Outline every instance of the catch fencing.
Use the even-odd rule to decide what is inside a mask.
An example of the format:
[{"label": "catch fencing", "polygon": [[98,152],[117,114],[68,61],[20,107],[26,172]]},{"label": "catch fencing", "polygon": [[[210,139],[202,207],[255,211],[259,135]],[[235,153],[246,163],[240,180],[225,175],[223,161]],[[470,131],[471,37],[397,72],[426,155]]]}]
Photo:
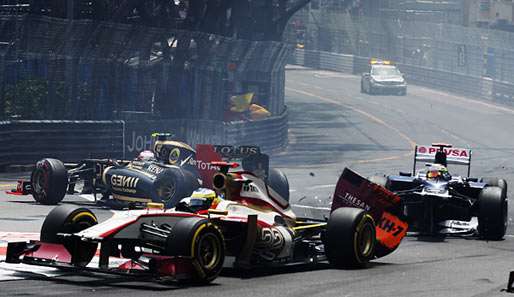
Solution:
[{"label": "catch fencing", "polygon": [[[507,104],[513,105],[514,89],[514,33],[502,31],[468,27],[445,23],[433,23],[393,18],[378,18],[352,17],[348,14],[320,10],[302,14],[289,25],[285,40],[291,43],[301,43],[303,49],[296,49],[292,62],[305,66],[359,74],[365,71],[371,57],[393,60],[405,74],[407,81],[429,87]],[[298,31],[302,32],[302,39],[298,40]]]},{"label": "catch fencing", "polygon": [[301,22],[304,33],[304,43],[305,49],[387,59],[400,63],[473,76],[486,76],[496,80],[514,82],[514,33],[504,31],[461,26],[447,23],[436,23],[390,18],[351,17],[350,14],[322,11],[311,11],[307,14],[298,14],[302,17],[289,25],[285,40],[291,43],[296,43],[299,26],[294,24]]},{"label": "catch fencing", "polygon": [[[486,77],[478,77],[420,66],[398,63],[400,70],[405,73],[406,80],[410,83],[455,93],[476,98],[481,100],[494,102],[506,105],[514,106],[514,83],[496,80]],[[290,63],[318,69],[322,69],[349,73],[358,75],[366,71],[368,67],[370,58],[351,55],[346,55],[335,53],[297,49],[291,57]]]},{"label": "catch fencing", "polygon": [[222,120],[224,112],[228,107],[230,96],[247,92],[254,92],[254,102],[265,107],[275,115],[280,115],[284,109],[284,67],[292,46],[280,42],[239,40],[206,33],[177,30],[171,30],[135,25],[85,20],[71,20],[32,15],[16,16],[0,16],[0,120],[25,119],[111,120],[116,119],[123,120],[127,113],[146,113],[153,119],[179,119]]}]

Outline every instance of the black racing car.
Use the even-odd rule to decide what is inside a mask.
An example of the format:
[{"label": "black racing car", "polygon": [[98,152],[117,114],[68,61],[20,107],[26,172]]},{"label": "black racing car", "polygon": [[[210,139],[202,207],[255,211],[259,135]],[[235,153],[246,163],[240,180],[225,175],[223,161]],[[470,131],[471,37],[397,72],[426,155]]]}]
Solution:
[{"label": "black racing car", "polygon": [[157,134],[152,151],[144,151],[135,160],[86,159],[74,164],[65,164],[60,160],[48,158],[38,161],[31,175],[30,182],[26,183],[29,191],[37,202],[44,204],[56,204],[63,200],[66,193],[74,193],[75,185],[80,181],[84,181],[84,193],[100,194],[105,198],[111,196],[118,200],[129,202],[159,202],[169,206],[176,204],[179,199],[187,196],[200,186],[199,175],[196,167],[190,160],[195,159],[195,150],[185,143],[169,140],[169,134]]},{"label": "black racing car", "polygon": [[[477,234],[482,238],[490,240],[499,240],[503,238],[507,229],[508,217],[507,183],[504,179],[496,178],[469,178],[471,155],[471,150],[454,148],[450,145],[437,143],[430,146],[416,146],[414,166],[413,173],[402,173],[396,176],[376,176],[369,179],[374,182],[383,186],[401,197],[403,212],[409,222],[410,230],[429,235],[442,234]],[[447,164],[459,164],[468,166],[468,177],[451,176],[447,168]],[[430,161],[425,168],[416,173],[416,161]]]},{"label": "black racing car", "polygon": [[[201,154],[183,142],[168,140],[169,134],[156,134],[156,139],[152,151],[143,151],[136,160],[85,159],[75,164],[65,164],[59,160],[48,158],[38,161],[31,175],[30,181],[19,181],[18,189],[14,194],[31,194],[38,203],[51,205],[57,204],[65,198],[66,193],[73,194],[75,190],[75,186],[80,180],[85,184],[82,193],[92,193],[96,198],[98,193],[102,196],[102,200],[112,207],[125,207],[141,203],[152,202],[163,203],[166,208],[175,206],[182,198],[190,196],[192,192],[202,186],[207,188],[211,178],[218,168],[210,164],[211,161],[221,161],[223,157],[240,158],[249,157],[253,155],[261,155],[259,147],[249,146],[242,146],[238,147],[215,145],[197,145],[201,150]],[[289,194],[287,179],[283,173],[276,169],[270,169],[267,178],[272,187],[279,189],[288,200]],[[110,200],[111,195],[114,200]]]}]

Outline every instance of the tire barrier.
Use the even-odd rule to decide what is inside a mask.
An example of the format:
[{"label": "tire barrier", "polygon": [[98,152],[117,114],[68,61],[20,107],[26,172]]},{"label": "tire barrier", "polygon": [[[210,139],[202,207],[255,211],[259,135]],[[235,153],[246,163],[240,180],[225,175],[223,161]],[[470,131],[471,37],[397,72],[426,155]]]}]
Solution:
[{"label": "tire barrier", "polygon": [[86,158],[100,158],[133,159],[141,150],[150,149],[152,144],[151,133],[156,132],[169,132],[174,134],[176,139],[186,142],[193,146],[200,143],[224,144],[233,145],[258,145],[264,153],[279,150],[287,145],[288,115],[286,109],[281,115],[260,120],[228,122],[184,119],[153,121],[12,121],[0,122],[0,171],[5,170],[12,165],[32,165],[38,160],[49,157],[59,159],[65,162],[74,162]]}]

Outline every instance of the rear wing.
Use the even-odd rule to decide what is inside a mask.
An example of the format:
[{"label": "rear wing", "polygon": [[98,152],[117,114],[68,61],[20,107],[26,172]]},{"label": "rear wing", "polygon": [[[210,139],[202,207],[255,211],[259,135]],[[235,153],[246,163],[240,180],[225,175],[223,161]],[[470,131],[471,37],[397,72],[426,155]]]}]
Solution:
[{"label": "rear wing", "polygon": [[431,144],[433,145],[416,145],[414,154],[413,175],[415,174],[416,170],[416,166],[418,161],[436,163],[446,166],[447,164],[464,165],[468,166],[468,176],[470,175],[471,159],[472,153],[472,149],[459,148],[455,148],[450,144],[436,143]]}]

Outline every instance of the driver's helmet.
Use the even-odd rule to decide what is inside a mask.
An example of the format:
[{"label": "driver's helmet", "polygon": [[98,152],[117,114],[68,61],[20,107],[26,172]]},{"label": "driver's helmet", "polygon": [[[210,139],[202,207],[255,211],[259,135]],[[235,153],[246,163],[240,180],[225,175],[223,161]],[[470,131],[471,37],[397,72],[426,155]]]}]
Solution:
[{"label": "driver's helmet", "polygon": [[448,170],[445,166],[438,164],[433,164],[427,171],[427,180],[449,180],[451,179],[451,175],[449,174]]},{"label": "driver's helmet", "polygon": [[140,152],[141,153],[137,156],[136,160],[141,161],[150,161],[155,159],[155,156],[153,152],[149,150],[147,150]]}]

